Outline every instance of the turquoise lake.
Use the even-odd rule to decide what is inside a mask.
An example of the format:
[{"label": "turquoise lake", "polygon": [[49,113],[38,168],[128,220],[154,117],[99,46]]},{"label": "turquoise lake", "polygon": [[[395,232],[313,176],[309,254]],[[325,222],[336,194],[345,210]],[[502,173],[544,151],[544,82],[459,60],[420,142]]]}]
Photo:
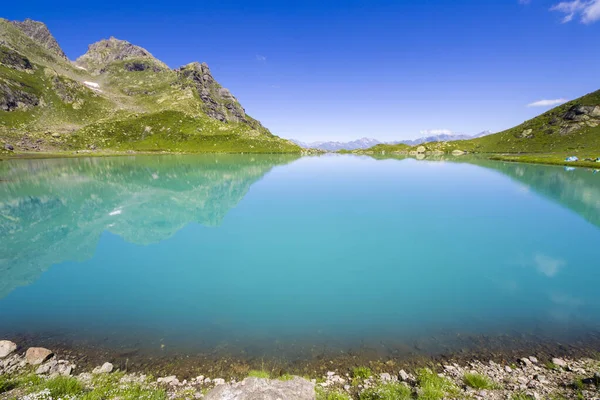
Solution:
[{"label": "turquoise lake", "polygon": [[218,352],[251,356],[275,354],[297,357],[322,352],[366,351],[379,356],[410,353],[437,354],[497,341],[502,345],[524,341],[583,343],[600,332],[600,173],[582,169],[506,163],[457,157],[427,160],[337,156],[303,157],[279,155],[207,155],[199,156],[147,156],[77,159],[15,160],[0,162],[0,338],[22,337],[61,340],[108,348],[139,349],[152,354]]}]

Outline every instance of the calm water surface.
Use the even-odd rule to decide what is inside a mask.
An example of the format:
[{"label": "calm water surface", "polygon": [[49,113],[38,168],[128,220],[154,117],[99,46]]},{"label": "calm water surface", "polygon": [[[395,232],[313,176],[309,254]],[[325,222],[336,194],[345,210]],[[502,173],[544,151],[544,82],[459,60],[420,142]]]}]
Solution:
[{"label": "calm water surface", "polygon": [[150,352],[224,352],[249,355],[309,353],[321,348],[336,351],[369,347],[379,354],[418,350],[430,354],[465,346],[464,337],[536,338],[566,342],[600,330],[600,175],[587,170],[459,159],[449,161],[333,156],[299,158],[279,155],[209,155],[0,161],[0,337],[55,337],[99,346],[143,349]]}]

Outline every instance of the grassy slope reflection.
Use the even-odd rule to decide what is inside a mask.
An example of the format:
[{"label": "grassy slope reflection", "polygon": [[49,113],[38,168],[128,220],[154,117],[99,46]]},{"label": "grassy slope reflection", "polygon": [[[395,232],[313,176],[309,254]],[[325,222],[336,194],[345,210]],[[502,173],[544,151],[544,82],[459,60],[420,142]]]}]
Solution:
[{"label": "grassy slope reflection", "polygon": [[0,299],[17,287],[31,283],[51,265],[65,261],[81,261],[92,257],[101,233],[107,230],[121,236],[127,241],[138,244],[154,243],[166,239],[190,222],[195,222],[208,226],[218,226],[229,210],[237,205],[253,185],[275,166],[288,163],[299,157],[292,155],[205,155],[201,156],[174,156],[113,158],[32,160],[11,161],[0,163],[0,252]]},{"label": "grassy slope reflection", "polygon": [[[600,175],[586,169],[579,168],[567,171],[564,167],[494,161],[486,159],[465,156],[461,157],[447,156],[421,158],[427,162],[452,162],[472,164],[497,171],[524,185],[533,191],[575,212],[594,225],[600,228]],[[372,157],[380,160],[389,159],[403,160],[411,157],[395,156],[379,156]]]}]

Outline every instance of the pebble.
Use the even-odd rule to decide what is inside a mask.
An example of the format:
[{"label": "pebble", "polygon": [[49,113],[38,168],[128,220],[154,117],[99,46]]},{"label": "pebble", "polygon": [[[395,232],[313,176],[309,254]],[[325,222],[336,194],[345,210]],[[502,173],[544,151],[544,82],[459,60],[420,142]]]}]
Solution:
[{"label": "pebble", "polygon": [[408,373],[404,370],[400,370],[399,375],[401,381],[406,382],[410,381],[410,377]]},{"label": "pebble", "polygon": [[559,358],[553,358],[552,361],[553,364],[557,366],[562,368],[566,368],[567,366],[567,364],[563,359]]},{"label": "pebble", "polygon": [[527,367],[532,365],[532,363],[530,359],[526,358],[521,358],[519,361]]},{"label": "pebble", "polygon": [[173,386],[179,385],[179,381],[175,375],[171,375],[173,376],[170,376],[158,378],[157,382],[160,383],[167,384]]},{"label": "pebble", "polygon": [[379,375],[382,382],[391,382],[392,380],[392,376],[388,373],[383,373]]}]

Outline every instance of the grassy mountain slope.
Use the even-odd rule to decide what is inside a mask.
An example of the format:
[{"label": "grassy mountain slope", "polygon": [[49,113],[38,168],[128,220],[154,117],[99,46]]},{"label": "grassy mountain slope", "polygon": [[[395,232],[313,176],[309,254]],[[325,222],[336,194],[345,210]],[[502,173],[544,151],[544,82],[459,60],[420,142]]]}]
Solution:
[{"label": "grassy mountain slope", "polygon": [[[557,107],[516,127],[494,134],[475,139],[449,142],[439,142],[423,144],[427,151],[438,151],[451,152],[455,150],[482,153],[545,153],[576,154],[581,156],[600,156],[600,91],[597,91]],[[367,150],[374,151],[400,151],[395,146],[379,145]],[[407,150],[416,150],[416,146]]]},{"label": "grassy mountain slope", "polygon": [[217,82],[206,64],[195,63],[173,70],[155,58],[146,50],[125,41],[112,38],[90,45],[87,53],[73,63],[68,60],[43,23],[28,20],[18,23],[0,19],[0,144],[2,148],[12,146],[16,150],[29,151],[102,150],[184,151],[192,152],[301,152],[299,146],[272,134],[257,121],[247,115],[237,99]]}]

